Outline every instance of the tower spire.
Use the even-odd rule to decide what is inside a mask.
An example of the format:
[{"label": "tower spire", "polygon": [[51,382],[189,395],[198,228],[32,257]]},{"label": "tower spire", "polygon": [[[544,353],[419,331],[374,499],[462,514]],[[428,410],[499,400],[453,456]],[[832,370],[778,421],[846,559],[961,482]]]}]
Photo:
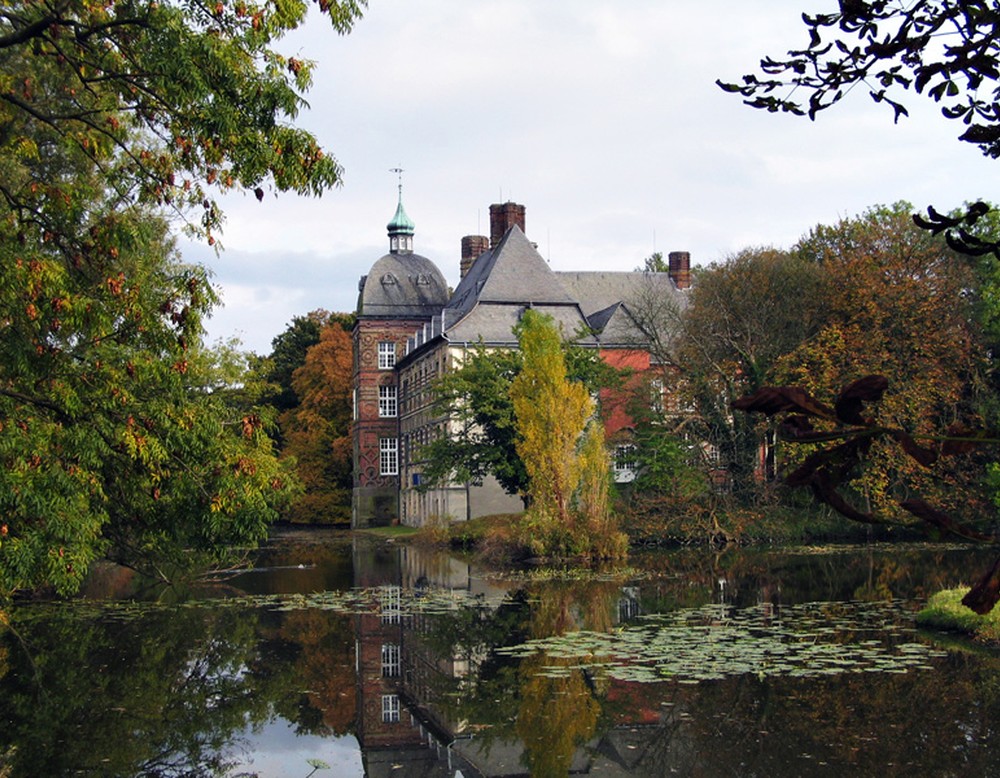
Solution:
[{"label": "tower spire", "polygon": [[412,253],[413,247],[413,238],[415,226],[406,213],[402,201],[402,177],[403,169],[399,167],[394,167],[390,171],[398,174],[398,202],[396,211],[392,219],[387,226],[390,245],[390,253]]}]

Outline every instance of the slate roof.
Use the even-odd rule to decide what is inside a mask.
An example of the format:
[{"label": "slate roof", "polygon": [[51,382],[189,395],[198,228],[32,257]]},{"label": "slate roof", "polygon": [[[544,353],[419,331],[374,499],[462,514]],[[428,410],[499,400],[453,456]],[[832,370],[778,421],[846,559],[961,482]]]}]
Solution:
[{"label": "slate roof", "polygon": [[375,262],[368,275],[363,277],[359,285],[358,315],[369,317],[394,318],[429,317],[441,311],[448,301],[448,286],[441,272],[431,260],[413,253],[390,253]]},{"label": "slate roof", "polygon": [[651,305],[649,300],[656,297],[659,306],[665,301],[682,308],[686,305],[687,297],[683,291],[678,290],[668,274],[642,271],[626,272],[600,271],[584,272],[555,272],[556,276],[570,295],[578,301],[591,326],[597,333],[602,346],[633,345],[640,339],[632,314],[640,314]]},{"label": "slate roof", "polygon": [[685,293],[677,289],[667,273],[598,271],[594,272],[554,272],[517,225],[511,227],[498,244],[477,258],[445,306],[432,312],[433,318],[423,332],[410,339],[408,354],[440,338],[453,343],[476,343],[481,341],[488,345],[515,345],[513,329],[527,307],[552,316],[568,338],[588,329],[595,333],[583,336],[579,343],[609,347],[633,347],[642,342],[633,315],[644,310],[644,301],[665,299],[682,308],[686,302]]},{"label": "slate roof", "polygon": [[497,245],[477,258],[459,285],[444,311],[445,333],[451,342],[476,342],[481,339],[489,344],[507,344],[516,342],[512,329],[528,305],[550,315],[560,324],[567,335],[573,335],[587,324],[578,304],[567,292],[556,276],[519,227],[515,225],[508,231]]}]

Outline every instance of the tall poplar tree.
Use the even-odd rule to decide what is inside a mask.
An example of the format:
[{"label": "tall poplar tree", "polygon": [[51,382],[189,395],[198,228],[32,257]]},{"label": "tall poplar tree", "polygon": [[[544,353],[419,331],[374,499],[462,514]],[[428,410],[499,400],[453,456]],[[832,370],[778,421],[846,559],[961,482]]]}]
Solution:
[{"label": "tall poplar tree", "polygon": [[523,356],[523,366],[510,387],[518,434],[516,446],[528,476],[531,510],[538,515],[554,518],[565,524],[569,524],[571,499],[581,477],[577,449],[581,434],[594,409],[594,403],[583,383],[569,381],[560,335],[552,320],[530,309],[524,315],[516,331]]}]

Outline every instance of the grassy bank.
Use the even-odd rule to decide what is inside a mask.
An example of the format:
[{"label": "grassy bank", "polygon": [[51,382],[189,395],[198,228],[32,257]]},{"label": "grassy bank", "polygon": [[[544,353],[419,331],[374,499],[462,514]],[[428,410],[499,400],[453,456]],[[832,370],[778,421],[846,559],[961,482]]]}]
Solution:
[{"label": "grassy bank", "polygon": [[944,590],[933,595],[925,608],[918,613],[916,619],[918,625],[924,628],[957,632],[968,635],[980,641],[1000,646],[1000,606],[985,615],[978,615],[960,603],[969,587]]}]

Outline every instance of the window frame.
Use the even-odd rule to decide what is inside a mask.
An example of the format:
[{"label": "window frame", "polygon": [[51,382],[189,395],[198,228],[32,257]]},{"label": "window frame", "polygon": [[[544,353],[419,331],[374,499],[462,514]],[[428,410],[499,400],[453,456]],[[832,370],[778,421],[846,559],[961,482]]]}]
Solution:
[{"label": "window frame", "polygon": [[396,385],[380,385],[378,388],[378,414],[380,418],[394,418],[398,417],[398,390]]},{"label": "window frame", "polygon": [[399,455],[398,438],[394,437],[384,437],[379,439],[379,472],[381,476],[399,476]]},{"label": "window frame", "polygon": [[397,350],[395,341],[379,341],[377,358],[379,370],[391,370],[395,368],[397,357]]}]

